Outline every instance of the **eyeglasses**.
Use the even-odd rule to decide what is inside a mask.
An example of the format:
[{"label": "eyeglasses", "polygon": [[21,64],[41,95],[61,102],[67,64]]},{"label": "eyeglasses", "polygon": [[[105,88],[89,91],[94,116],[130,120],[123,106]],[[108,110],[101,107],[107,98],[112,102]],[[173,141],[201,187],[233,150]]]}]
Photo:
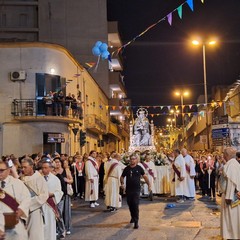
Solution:
[{"label": "eyeglasses", "polygon": [[7,168],[5,169],[0,169],[0,173],[3,173],[6,169],[7,171]]}]

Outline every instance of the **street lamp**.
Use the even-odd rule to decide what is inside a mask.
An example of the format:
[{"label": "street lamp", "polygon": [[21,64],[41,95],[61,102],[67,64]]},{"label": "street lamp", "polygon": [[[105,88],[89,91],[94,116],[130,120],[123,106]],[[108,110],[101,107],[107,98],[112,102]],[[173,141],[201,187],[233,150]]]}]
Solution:
[{"label": "street lamp", "polygon": [[204,86],[204,99],[206,107],[206,125],[207,143],[207,148],[210,149],[209,133],[208,124],[209,126],[208,113],[208,106],[207,89],[207,85],[206,68],[206,47],[207,45],[211,46],[216,45],[217,41],[216,40],[204,41],[194,40],[193,39],[192,44],[196,46],[200,45],[202,46],[203,62],[203,68]]},{"label": "street lamp", "polygon": [[184,106],[183,108],[183,103],[184,97],[185,97],[189,96],[189,92],[187,91],[176,91],[175,94],[176,96],[180,96],[181,105],[182,119],[182,125],[184,128],[184,121],[183,110]]},{"label": "street lamp", "polygon": [[175,123],[175,118],[169,118],[166,120],[170,123],[170,127],[173,127],[173,123]]},{"label": "street lamp", "polygon": [[171,115],[175,116],[174,117],[175,125],[176,128],[177,126],[177,115],[178,115],[180,111],[177,109],[176,111],[172,109],[170,111]]}]

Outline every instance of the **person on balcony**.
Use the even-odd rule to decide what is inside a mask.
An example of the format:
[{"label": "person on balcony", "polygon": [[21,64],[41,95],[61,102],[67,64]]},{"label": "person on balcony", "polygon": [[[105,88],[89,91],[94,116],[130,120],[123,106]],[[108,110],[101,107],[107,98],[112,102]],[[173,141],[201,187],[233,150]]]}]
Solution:
[{"label": "person on balcony", "polygon": [[63,111],[65,103],[65,98],[62,90],[58,91],[58,92],[54,94],[54,107],[56,116],[63,116]]},{"label": "person on balcony", "polygon": [[77,98],[77,114],[79,119],[82,119],[83,117],[83,107],[82,106],[84,102],[81,101],[81,97],[79,95]]},{"label": "person on balcony", "polygon": [[72,106],[71,104],[72,111],[72,117],[75,118],[77,117],[77,100],[74,94],[72,94]]},{"label": "person on balcony", "polygon": [[71,113],[71,107],[73,100],[71,93],[69,93],[67,97],[66,95],[65,102],[65,106],[66,116],[70,116],[71,115],[70,111]]},{"label": "person on balcony", "polygon": [[53,111],[53,95],[54,95],[52,91],[49,91],[49,92],[43,99],[45,106],[45,114],[49,116],[50,115],[52,115]]}]

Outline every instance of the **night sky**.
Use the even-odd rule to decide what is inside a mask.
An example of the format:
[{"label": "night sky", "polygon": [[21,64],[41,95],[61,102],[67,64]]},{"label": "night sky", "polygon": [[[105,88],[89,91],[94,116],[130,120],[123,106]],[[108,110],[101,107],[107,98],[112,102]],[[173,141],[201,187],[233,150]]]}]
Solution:
[{"label": "night sky", "polygon": [[[123,50],[124,69],[123,73],[128,95],[132,100],[132,105],[161,105],[180,104],[180,99],[174,96],[174,90],[179,89],[188,89],[191,93],[190,99],[185,99],[185,103],[196,103],[197,99],[200,94],[204,94],[203,78],[202,47],[193,47],[190,43],[193,36],[201,36],[207,38],[213,36],[218,38],[219,42],[218,47],[206,49],[207,74],[208,92],[211,93],[211,86],[215,85],[232,84],[240,75],[240,0],[205,0],[203,5],[201,0],[194,0],[194,9],[193,13],[186,3],[183,6],[183,20],[179,18],[177,12],[173,12],[173,21],[171,27],[166,20],[160,23]],[[171,12],[185,1],[171,0],[108,0],[108,20],[119,21],[119,31],[124,44],[142,32],[148,27]]]},{"label": "night sky", "polygon": [[[132,106],[139,106],[180,105],[180,98],[174,95],[174,91],[178,89],[187,90],[192,93],[190,97],[184,99],[184,104],[192,104],[197,103],[198,96],[204,94],[203,73],[203,67],[202,46],[194,47],[191,43],[193,36],[200,36],[207,40],[212,37],[218,38],[219,44],[213,48],[209,47],[206,48],[206,57],[207,79],[208,94],[211,94],[211,87],[215,85],[228,85],[233,83],[239,78],[240,72],[240,0],[205,0],[203,5],[201,0],[194,0],[194,9],[193,13],[186,3],[183,6],[183,16],[182,21],[178,16],[177,11],[173,13],[172,27],[166,20],[160,23],[124,49],[123,54],[123,60],[124,69],[123,74],[128,96],[132,101]],[[108,0],[108,20],[119,21],[119,31],[124,45],[138,35],[151,25],[164,17],[186,1],[180,0]],[[162,116],[153,118],[155,125],[163,125],[166,121],[166,116]],[[148,108],[149,113],[158,113],[160,109]],[[135,113],[137,108],[132,108]]]}]

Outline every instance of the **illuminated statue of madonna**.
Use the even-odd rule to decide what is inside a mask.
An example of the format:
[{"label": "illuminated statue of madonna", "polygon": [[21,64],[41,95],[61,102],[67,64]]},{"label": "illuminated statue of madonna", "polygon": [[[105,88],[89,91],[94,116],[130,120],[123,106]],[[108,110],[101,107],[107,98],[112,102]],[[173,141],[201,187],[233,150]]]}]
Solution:
[{"label": "illuminated statue of madonna", "polygon": [[133,129],[133,146],[151,146],[152,144],[151,137],[151,133],[149,121],[147,117],[148,113],[146,109],[142,108],[139,108],[137,112],[137,117],[134,124]]}]

